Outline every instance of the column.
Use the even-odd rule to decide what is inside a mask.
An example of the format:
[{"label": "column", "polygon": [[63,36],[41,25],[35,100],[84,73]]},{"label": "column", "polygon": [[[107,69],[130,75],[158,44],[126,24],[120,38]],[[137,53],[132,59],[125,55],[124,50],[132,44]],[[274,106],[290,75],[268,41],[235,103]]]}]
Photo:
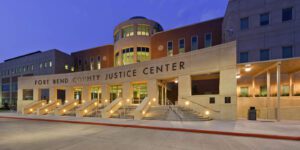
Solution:
[{"label": "column", "polygon": [[294,89],[293,84],[293,74],[289,74],[289,96],[292,97],[294,93],[293,92]]},{"label": "column", "polygon": [[66,100],[70,101],[69,102],[73,100],[74,100],[74,96],[73,89],[72,87],[66,87],[66,91],[65,89],[66,93]]},{"label": "column", "polygon": [[17,107],[17,111],[18,113],[22,112],[23,104],[23,88],[22,90],[19,86],[18,88],[18,94]]},{"label": "column", "polygon": [[164,98],[164,105],[167,105],[167,83],[165,83],[163,87],[164,91],[163,96],[164,96],[163,100]]},{"label": "column", "polygon": [[281,89],[281,78],[280,80],[281,76],[281,66],[280,62],[277,66],[277,106],[276,117],[277,121],[280,121],[280,105]]},{"label": "column", "polygon": [[49,89],[49,100],[53,101],[57,101],[57,89],[53,87],[52,87],[50,88]]},{"label": "column", "polygon": [[87,101],[85,102],[90,101],[91,101],[90,94],[89,86],[83,86],[82,91],[82,101]]},{"label": "column", "polygon": [[147,85],[148,94],[148,98],[151,100],[154,100],[155,98],[155,103],[158,104],[158,87],[157,80],[155,79],[151,79],[153,80],[148,80]]},{"label": "column", "polygon": [[183,76],[179,76],[178,79],[178,93],[179,101],[182,97],[183,98],[191,96],[191,77],[190,75],[187,75]]},{"label": "column", "polygon": [[108,102],[110,98],[110,96],[109,91],[110,93],[109,89],[109,85],[105,84],[106,85],[102,85],[101,88],[102,92],[102,96],[101,103],[104,103],[106,99]]},{"label": "column", "polygon": [[33,91],[33,100],[35,101],[39,101],[40,99],[40,89],[36,88],[34,88]]},{"label": "column", "polygon": [[132,97],[133,93],[132,95],[131,85],[130,82],[126,82],[122,84],[122,96],[123,100],[132,99],[133,95]]},{"label": "column", "polygon": [[255,98],[255,77],[253,77],[252,80],[252,97]]},{"label": "column", "polygon": [[267,71],[267,96],[269,99],[270,95],[270,73],[271,72]]},{"label": "column", "polygon": [[2,78],[0,78],[0,107],[2,107]]}]

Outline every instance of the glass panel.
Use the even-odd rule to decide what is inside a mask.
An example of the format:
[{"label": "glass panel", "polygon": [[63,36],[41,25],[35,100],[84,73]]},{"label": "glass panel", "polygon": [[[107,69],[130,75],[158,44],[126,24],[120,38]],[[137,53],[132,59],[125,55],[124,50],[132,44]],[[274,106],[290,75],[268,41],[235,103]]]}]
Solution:
[{"label": "glass panel", "polygon": [[240,55],[240,63],[248,62],[248,52],[241,52]]},{"label": "glass panel", "polygon": [[121,97],[122,97],[122,86],[120,85],[113,85],[111,86],[110,87],[110,102],[114,101],[116,98]]},{"label": "glass panel", "polygon": [[249,93],[248,87],[241,87],[240,90],[240,96],[243,97],[248,97],[249,95],[248,91]]},{"label": "glass panel", "polygon": [[169,56],[173,56],[173,42],[171,41],[167,43],[167,55]]},{"label": "glass panel", "polygon": [[269,23],[269,13],[263,13],[265,14],[261,14],[260,17],[260,25],[262,26],[270,24]]},{"label": "glass panel", "polygon": [[282,10],[282,20],[283,22],[286,21],[292,20],[293,14],[293,9],[291,6],[290,8],[286,8]]},{"label": "glass panel", "polygon": [[265,50],[260,50],[260,60],[263,61],[271,59],[269,57],[269,49],[263,49]]},{"label": "glass panel", "polygon": [[24,89],[23,92],[23,100],[33,100],[33,89]]},{"label": "glass panel", "polygon": [[194,51],[192,50],[197,50],[198,48],[198,37],[197,36],[193,36],[191,40],[192,41],[191,44],[191,50]]},{"label": "glass panel", "polygon": [[100,97],[101,95],[101,88],[99,87],[92,87],[91,90],[91,100],[98,100],[102,98]]},{"label": "glass panel", "polygon": [[212,46],[212,33],[206,33],[205,36],[205,47],[209,47]]},{"label": "glass panel", "polygon": [[134,35],[134,27],[133,26],[129,26],[122,29],[122,37],[129,37]]},{"label": "glass panel", "polygon": [[247,17],[245,18],[240,19],[240,28],[241,30],[245,30],[249,28],[249,18]]},{"label": "glass panel", "polygon": [[184,39],[180,39],[179,42],[179,53],[184,53],[185,51],[185,40]]},{"label": "glass panel", "polygon": [[148,96],[147,91],[147,84],[145,83],[141,83],[143,84],[133,84],[133,103],[136,104],[140,104],[143,99]]},{"label": "glass panel", "polygon": [[289,58],[293,57],[293,47],[291,46],[286,46],[288,47],[283,47],[282,50],[282,57],[285,58]]},{"label": "glass panel", "polygon": [[265,97],[267,96],[267,86],[263,85],[265,86],[260,86],[260,95],[258,96]]},{"label": "glass panel", "polygon": [[74,99],[77,100],[81,100],[82,98],[82,88],[75,88],[74,91]]},{"label": "glass panel", "polygon": [[138,25],[137,30],[137,35],[147,36],[151,35],[150,34],[149,35],[150,29],[148,25]]}]

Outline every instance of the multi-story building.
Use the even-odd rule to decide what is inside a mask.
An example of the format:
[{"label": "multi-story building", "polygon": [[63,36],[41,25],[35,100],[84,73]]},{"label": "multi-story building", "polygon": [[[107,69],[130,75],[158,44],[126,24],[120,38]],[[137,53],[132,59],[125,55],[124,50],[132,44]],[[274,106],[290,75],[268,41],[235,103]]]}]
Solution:
[{"label": "multi-story building", "polygon": [[[2,63],[0,63],[0,82],[1,86],[0,98],[2,105],[8,105],[12,107],[16,106],[17,101],[18,83],[18,78],[24,76],[29,76],[42,75],[53,74],[66,73],[71,71],[73,64],[73,59],[69,55],[62,52],[54,49],[55,50],[50,50],[43,52],[39,51],[24,55],[9,59],[6,60]],[[44,98],[47,99],[49,95]]]},{"label": "multi-story building", "polygon": [[227,42],[237,40],[237,62],[241,63],[259,61],[265,61],[269,60],[296,57],[300,57],[300,20],[298,16],[299,12],[300,2],[297,0],[230,0],[225,15],[223,25],[223,42]]}]

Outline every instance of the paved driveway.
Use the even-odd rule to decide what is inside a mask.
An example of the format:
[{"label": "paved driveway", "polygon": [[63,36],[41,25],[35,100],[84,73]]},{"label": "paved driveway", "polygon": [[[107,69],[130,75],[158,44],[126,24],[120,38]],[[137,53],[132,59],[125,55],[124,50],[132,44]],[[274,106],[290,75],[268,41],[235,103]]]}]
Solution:
[{"label": "paved driveway", "polygon": [[291,150],[300,148],[300,142],[296,141],[291,141],[251,138],[213,135],[177,132],[142,129],[100,126],[48,122],[32,121],[8,119],[0,119],[0,149],[3,150],[97,150],[161,150],[178,150],[176,149],[185,150],[195,149],[199,150],[220,149],[225,150],[229,149],[244,150],[248,149],[259,150],[263,149],[282,150],[286,149]]}]

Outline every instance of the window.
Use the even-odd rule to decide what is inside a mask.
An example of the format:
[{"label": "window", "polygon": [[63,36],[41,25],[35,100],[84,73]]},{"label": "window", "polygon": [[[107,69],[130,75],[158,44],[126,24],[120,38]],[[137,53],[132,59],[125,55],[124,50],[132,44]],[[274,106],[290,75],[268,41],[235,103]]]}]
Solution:
[{"label": "window", "polygon": [[241,18],[240,21],[240,28],[241,30],[245,30],[249,29],[249,17],[244,17],[246,18]]},{"label": "window", "polygon": [[141,62],[145,61],[150,60],[150,57],[149,48],[145,47],[137,47],[137,62]]},{"label": "window", "polygon": [[249,92],[248,94],[249,90],[248,87],[240,87],[240,97],[248,97],[249,96]]},{"label": "window", "polygon": [[122,29],[122,37],[127,37],[134,36],[134,27],[133,26],[129,26]]},{"label": "window", "polygon": [[191,51],[199,49],[198,48],[198,36],[193,36],[191,39]]},{"label": "window", "polygon": [[283,85],[281,88],[281,96],[289,96],[289,92],[290,88],[288,85]]},{"label": "window", "polygon": [[265,85],[261,86],[260,87],[260,95],[259,96],[263,97],[267,96],[267,86]]},{"label": "window", "polygon": [[115,55],[115,60],[114,58],[115,62],[115,66],[120,66],[121,65],[119,53],[118,51]]},{"label": "window", "polygon": [[43,64],[41,62],[40,64],[40,69],[44,68],[43,67]]},{"label": "window", "polygon": [[282,58],[289,58],[293,57],[293,47],[291,46],[285,46],[287,47],[282,47]]},{"label": "window", "polygon": [[293,16],[293,8],[291,7],[289,8],[282,9],[282,22],[288,21],[292,20]]},{"label": "window", "polygon": [[125,65],[134,63],[134,48],[133,47],[131,48],[127,48],[122,50],[122,55],[123,65]]},{"label": "window", "polygon": [[173,42],[171,41],[170,40],[167,44],[167,56],[173,56]]},{"label": "window", "polygon": [[52,67],[52,61],[49,61],[49,67]]},{"label": "window", "polygon": [[114,40],[115,42],[119,40],[120,38],[120,31],[117,31],[114,35]]},{"label": "window", "polygon": [[204,47],[208,47],[212,46],[212,33],[206,33],[205,36],[205,43]]},{"label": "window", "polygon": [[147,36],[151,35],[150,34],[149,35],[150,29],[148,25],[138,25],[137,30],[137,35]]},{"label": "window", "polygon": [[65,65],[65,70],[69,70],[69,66],[67,65]]},{"label": "window", "polygon": [[269,49],[263,49],[261,50],[260,51],[260,60],[263,61],[271,59],[270,58]]},{"label": "window", "polygon": [[240,56],[239,62],[241,63],[248,62],[248,52],[242,52],[241,51]]},{"label": "window", "polygon": [[185,51],[185,40],[184,39],[180,39],[179,42],[179,53],[184,53]]},{"label": "window", "polygon": [[23,100],[33,100],[33,90],[31,89],[24,89],[23,92]]},{"label": "window", "polygon": [[219,88],[220,78],[220,74],[218,73],[213,73],[209,74],[195,75],[191,76],[191,83],[192,95],[212,95],[219,94]]},{"label": "window", "polygon": [[260,25],[262,26],[269,25],[269,13],[263,13],[265,14],[261,14],[260,17]]}]

